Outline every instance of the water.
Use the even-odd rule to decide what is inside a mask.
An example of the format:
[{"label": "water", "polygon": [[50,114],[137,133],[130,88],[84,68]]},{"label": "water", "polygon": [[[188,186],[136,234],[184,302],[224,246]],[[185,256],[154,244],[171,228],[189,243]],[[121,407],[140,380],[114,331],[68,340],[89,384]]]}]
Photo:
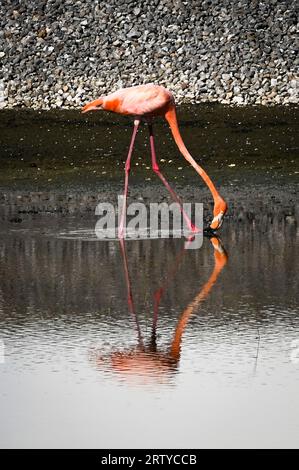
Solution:
[{"label": "water", "polygon": [[51,219],[51,223],[38,221],[15,227],[2,227],[0,242],[0,332],[3,356],[0,365],[0,447],[96,447],[100,448],[139,447],[297,447],[299,439],[299,333],[297,273],[298,267],[298,233],[295,222],[276,219],[267,225],[227,222],[219,241],[206,238],[199,250],[184,249],[184,239],[127,240],[123,246],[116,240],[100,241],[92,236],[93,225],[82,221]]},{"label": "water", "polygon": [[[131,120],[109,114],[81,115],[78,110],[42,112],[23,110],[3,110],[0,117],[0,447],[51,447],[146,448],[253,447],[297,447],[299,440],[299,329],[298,306],[298,109],[294,107],[252,107],[236,108],[209,105],[179,108],[180,129],[190,152],[205,168],[229,203],[229,211],[219,240],[204,238],[201,249],[187,250],[183,238],[128,240],[122,245],[118,240],[98,240],[94,232],[96,218],[93,214],[98,201],[115,203],[123,188],[123,167],[131,132]],[[203,202],[205,224],[211,213],[211,198],[198,176],[179,154],[165,123],[158,121],[154,125],[159,163],[162,172],[184,202]],[[130,179],[129,202],[169,202],[166,189],[151,170],[147,129],[142,125],[137,139]]]}]

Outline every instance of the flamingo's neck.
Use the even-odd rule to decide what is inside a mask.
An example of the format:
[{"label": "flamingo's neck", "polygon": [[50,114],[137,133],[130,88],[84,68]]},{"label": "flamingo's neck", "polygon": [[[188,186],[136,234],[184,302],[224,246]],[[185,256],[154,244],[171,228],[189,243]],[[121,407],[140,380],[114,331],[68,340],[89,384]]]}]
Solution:
[{"label": "flamingo's neck", "polygon": [[203,179],[209,188],[212,194],[215,203],[222,199],[213,183],[207,174],[201,166],[197,164],[187,149],[183,141],[182,137],[180,133],[176,115],[175,105],[171,105],[165,114],[165,118],[169,124],[172,133],[175,141],[181,153]]}]

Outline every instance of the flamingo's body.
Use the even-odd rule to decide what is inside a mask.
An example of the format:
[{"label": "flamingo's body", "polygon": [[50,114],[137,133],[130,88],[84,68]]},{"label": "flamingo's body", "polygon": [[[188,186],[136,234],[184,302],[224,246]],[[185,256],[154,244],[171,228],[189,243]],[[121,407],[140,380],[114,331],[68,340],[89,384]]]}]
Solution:
[{"label": "flamingo's body", "polygon": [[[162,116],[168,121],[175,141],[181,153],[203,179],[211,191],[214,201],[214,217],[210,225],[211,229],[216,230],[222,225],[223,219],[227,209],[227,204],[219,194],[210,178],[204,170],[200,167],[187,150],[180,134],[176,114],[175,103],[174,98],[170,91],[161,86],[150,84],[121,89],[111,94],[101,97],[96,100],[89,103],[84,106],[82,112],[102,109],[125,115],[130,115],[134,116],[134,128],[125,168],[126,173],[124,197],[124,204],[121,221],[119,229],[119,236],[123,237],[124,221],[124,216],[126,208],[126,201],[128,186],[128,177],[130,169],[130,163],[135,139],[140,122],[142,118],[146,119],[149,125],[152,162],[152,167],[175,199],[179,201],[176,195],[160,172],[156,157],[152,124],[152,118],[158,116]],[[191,231],[197,231],[196,227],[192,224],[187,215],[182,209],[183,215]]]},{"label": "flamingo's body", "polygon": [[120,89],[106,96],[100,98],[88,104],[83,108],[83,113],[92,110],[98,110],[100,105],[103,110],[112,111],[121,114],[128,115],[132,115],[137,118],[161,115],[165,114],[167,108],[170,104],[174,104],[174,99],[172,95],[168,90],[161,86],[149,84]]}]

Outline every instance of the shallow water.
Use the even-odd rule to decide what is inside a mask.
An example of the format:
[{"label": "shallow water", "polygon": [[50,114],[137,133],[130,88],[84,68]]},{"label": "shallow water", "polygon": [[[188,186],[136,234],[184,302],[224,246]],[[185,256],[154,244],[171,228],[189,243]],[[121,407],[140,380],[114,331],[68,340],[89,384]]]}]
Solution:
[{"label": "shallow water", "polygon": [[214,239],[204,238],[203,246],[197,250],[184,249],[184,239],[127,240],[123,246],[116,240],[100,241],[91,236],[93,225],[69,219],[63,223],[29,223],[27,227],[1,228],[0,249],[0,336],[4,348],[0,372],[0,447],[98,447],[102,448],[137,447],[297,447],[299,438],[299,332],[297,272],[298,266],[298,232],[295,223],[274,220],[267,226],[227,223],[223,229],[221,245]]}]

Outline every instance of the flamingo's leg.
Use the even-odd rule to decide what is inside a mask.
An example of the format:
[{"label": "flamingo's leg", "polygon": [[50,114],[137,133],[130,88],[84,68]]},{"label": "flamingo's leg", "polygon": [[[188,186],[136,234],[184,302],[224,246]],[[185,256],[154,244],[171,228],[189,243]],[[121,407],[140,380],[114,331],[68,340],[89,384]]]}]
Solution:
[{"label": "flamingo's leg", "polygon": [[187,226],[190,231],[194,232],[198,232],[201,230],[193,224],[185,211],[183,207],[180,199],[175,192],[170,186],[164,176],[160,171],[156,156],[154,140],[153,129],[152,123],[148,122],[149,131],[150,139],[150,143],[152,163],[152,170],[156,173],[170,193],[175,202],[179,204],[180,210],[185,220]]},{"label": "flamingo's leg", "polygon": [[140,119],[135,119],[134,122],[134,127],[133,131],[130,145],[125,165],[125,185],[123,197],[123,205],[121,214],[121,218],[118,230],[118,234],[119,238],[123,238],[124,234],[124,223],[126,212],[126,205],[128,189],[128,183],[131,164],[131,159],[135,140],[138,128],[140,123]]},{"label": "flamingo's leg", "polygon": [[130,276],[129,271],[124,239],[119,239],[123,263],[127,292],[127,299],[129,311],[130,311],[134,319],[136,326],[138,337],[139,346],[143,349],[144,347],[141,329],[139,324],[137,315],[135,309],[132,292]]}]

